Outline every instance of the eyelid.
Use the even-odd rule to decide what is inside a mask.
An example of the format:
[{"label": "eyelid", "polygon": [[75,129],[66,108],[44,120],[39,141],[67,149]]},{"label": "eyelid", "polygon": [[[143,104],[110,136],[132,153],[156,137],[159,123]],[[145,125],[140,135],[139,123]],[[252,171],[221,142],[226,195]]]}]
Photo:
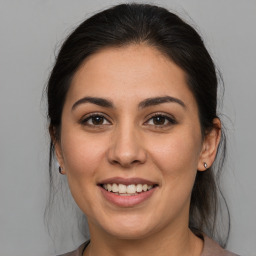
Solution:
[{"label": "eyelid", "polygon": [[173,115],[161,112],[158,112],[151,114],[148,116],[147,115],[147,120],[143,123],[145,124],[149,122],[152,118],[159,116],[166,118],[169,122],[168,124],[160,125],[153,125],[151,126],[160,127],[164,127],[172,125],[177,124],[177,120],[176,119]]},{"label": "eyelid", "polygon": [[[112,123],[109,119],[110,119],[109,116],[104,113],[100,112],[91,112],[93,113],[89,113],[85,115],[80,119],[80,123],[84,125],[85,125],[86,121],[87,121],[91,118],[96,116],[100,116],[104,118],[109,124],[113,124]],[[90,125],[93,126],[97,126],[95,125]],[[107,124],[103,124],[101,125],[105,125]],[[89,127],[89,124],[88,125]]]},{"label": "eyelid", "polygon": [[[85,115],[81,118],[79,122],[83,125],[86,125],[86,122],[88,126],[99,126],[112,124],[113,123],[109,120],[112,119],[107,115],[105,113],[99,112],[93,112]],[[170,126],[178,123],[173,115],[162,112],[157,112],[151,114],[146,117],[147,118],[145,122],[142,124],[148,125],[150,124],[147,124],[152,118],[160,116],[164,118],[168,121],[168,124],[158,125],[152,125],[152,124],[149,126],[154,126],[158,128]],[[91,118],[96,117],[94,116],[99,116],[104,118],[108,123],[109,124],[104,124],[98,125],[88,124],[87,121]]]}]

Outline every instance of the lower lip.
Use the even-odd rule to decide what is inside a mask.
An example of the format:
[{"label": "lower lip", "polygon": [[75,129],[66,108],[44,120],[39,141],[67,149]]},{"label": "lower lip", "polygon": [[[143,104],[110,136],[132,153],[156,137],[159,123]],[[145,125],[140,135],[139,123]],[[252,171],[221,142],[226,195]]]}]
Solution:
[{"label": "lower lip", "polygon": [[120,207],[131,207],[139,204],[147,200],[152,196],[155,191],[157,187],[155,187],[149,190],[149,191],[138,193],[140,194],[129,196],[121,196],[114,193],[110,192],[99,186],[103,195],[105,198],[106,199],[113,204],[114,204]]}]

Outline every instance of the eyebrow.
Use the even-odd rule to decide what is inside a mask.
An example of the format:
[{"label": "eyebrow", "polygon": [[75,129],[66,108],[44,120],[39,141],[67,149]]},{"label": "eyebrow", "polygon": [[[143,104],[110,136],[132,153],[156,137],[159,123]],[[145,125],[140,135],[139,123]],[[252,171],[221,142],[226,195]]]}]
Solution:
[{"label": "eyebrow", "polygon": [[139,108],[145,108],[151,106],[157,105],[170,102],[175,103],[177,103],[183,107],[186,108],[186,107],[185,103],[181,100],[177,98],[169,96],[164,96],[162,97],[157,97],[149,98],[144,100],[139,104]]},{"label": "eyebrow", "polygon": [[[186,107],[185,103],[181,100],[177,98],[169,96],[161,96],[163,97],[158,97],[148,98],[139,103],[138,108],[141,109],[148,107],[157,105],[170,102],[172,103],[176,103],[180,105],[185,108],[187,108]],[[87,103],[91,103],[102,107],[109,108],[114,108],[114,106],[113,102],[109,100],[104,98],[92,97],[85,97],[78,100],[78,101],[73,104],[72,109],[73,110],[79,106],[79,105]]]},{"label": "eyebrow", "polygon": [[84,97],[73,104],[72,109],[73,110],[78,106],[81,104],[87,103],[91,103],[102,107],[110,108],[114,108],[114,107],[113,103],[109,100],[103,98],[93,97]]}]

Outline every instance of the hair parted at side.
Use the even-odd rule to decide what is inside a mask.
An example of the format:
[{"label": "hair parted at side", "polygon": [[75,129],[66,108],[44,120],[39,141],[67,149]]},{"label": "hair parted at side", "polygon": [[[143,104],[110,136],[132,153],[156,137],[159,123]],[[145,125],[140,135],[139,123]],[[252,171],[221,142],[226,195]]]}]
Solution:
[{"label": "hair parted at side", "polygon": [[[213,119],[217,117],[217,94],[218,82],[216,68],[199,34],[189,25],[176,15],[161,7],[144,4],[120,4],[96,14],[82,23],[71,33],[63,44],[58,55],[49,79],[47,88],[49,129],[52,137],[50,148],[50,155],[49,164],[50,178],[52,178],[52,163],[54,152],[54,144],[53,140],[61,140],[61,117],[65,99],[74,75],[83,62],[91,55],[107,47],[120,47],[131,44],[145,44],[156,48],[163,54],[170,59],[185,71],[188,86],[195,98],[198,106],[202,135],[203,137],[213,126]],[[195,232],[203,232],[216,239],[223,245],[225,242],[221,241],[215,235],[216,220],[217,216],[218,196],[219,194],[216,179],[219,175],[224,161],[225,153],[225,137],[222,130],[222,140],[218,149],[219,158],[216,159],[220,162],[213,165],[218,169],[214,171],[212,167],[203,172],[198,172],[196,178],[191,197],[189,227]]]}]

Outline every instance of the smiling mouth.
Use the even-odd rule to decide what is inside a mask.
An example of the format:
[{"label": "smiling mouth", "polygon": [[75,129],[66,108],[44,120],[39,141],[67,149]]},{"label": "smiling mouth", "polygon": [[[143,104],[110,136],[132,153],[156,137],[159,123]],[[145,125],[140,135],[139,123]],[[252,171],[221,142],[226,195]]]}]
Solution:
[{"label": "smiling mouth", "polygon": [[150,190],[157,186],[158,185],[140,184],[131,184],[127,185],[121,184],[112,183],[114,184],[108,183],[99,185],[107,191],[113,193],[117,195],[124,196],[133,196],[138,195],[142,193]]}]

